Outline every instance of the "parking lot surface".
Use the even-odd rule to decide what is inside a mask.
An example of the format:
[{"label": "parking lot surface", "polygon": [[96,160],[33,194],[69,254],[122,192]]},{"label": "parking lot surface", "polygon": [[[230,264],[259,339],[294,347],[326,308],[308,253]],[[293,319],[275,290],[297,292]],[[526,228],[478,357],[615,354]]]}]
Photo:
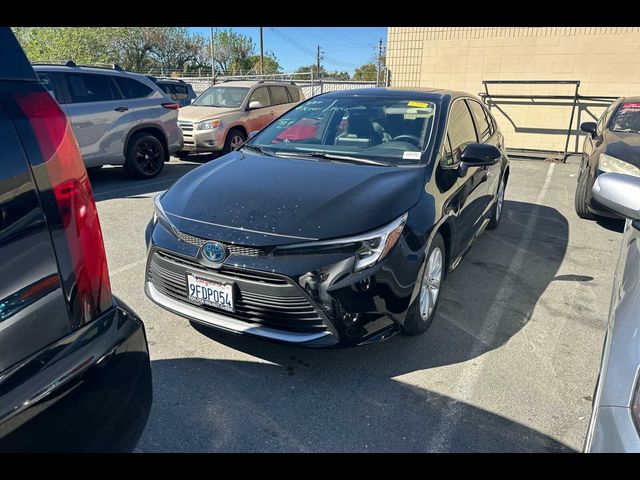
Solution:
[{"label": "parking lot surface", "polygon": [[503,219],[498,229],[485,232],[445,283],[438,312],[430,329],[420,337],[396,336],[378,345],[338,350],[310,350],[193,327],[189,322],[154,305],[144,294],[145,243],[143,234],[153,211],[153,195],[199,164],[172,159],[159,178],[148,181],[130,181],[121,168],[105,168],[91,175],[104,235],[113,291],[139,314],[146,326],[152,362],[155,397],[149,422],[137,449],[142,452],[199,451],[222,452],[353,452],[570,451],[581,450],[591,414],[591,400],[598,372],[614,272],[621,240],[620,222],[602,224],[578,219],[573,208],[577,163],[557,164],[540,161],[512,161]]}]

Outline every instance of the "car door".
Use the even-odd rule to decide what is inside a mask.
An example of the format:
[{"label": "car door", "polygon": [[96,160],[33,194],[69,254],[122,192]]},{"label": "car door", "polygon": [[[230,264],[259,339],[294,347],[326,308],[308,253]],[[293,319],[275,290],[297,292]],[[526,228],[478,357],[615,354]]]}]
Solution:
[{"label": "car door", "polygon": [[280,116],[291,108],[293,105],[285,86],[280,86],[272,85],[268,87],[270,91],[271,95],[272,103],[275,113],[276,118]]},{"label": "car door", "polygon": [[135,120],[129,101],[121,97],[109,75],[79,72],[65,72],[64,74],[71,101],[65,105],[65,109],[71,120],[74,132],[82,153],[86,167],[98,166],[107,163],[124,163],[124,143],[126,136]]},{"label": "car door", "polygon": [[[487,171],[485,167],[467,167],[465,173],[459,175],[451,189],[455,194],[454,202],[456,206],[456,216],[453,222],[455,241],[454,249],[455,253],[454,257],[462,253],[468,246],[481,226],[481,222],[485,198],[487,194]],[[447,134],[451,158],[447,160],[447,169],[459,169],[461,155],[467,145],[478,141],[475,127],[470,110],[465,101],[461,98],[454,101],[450,111],[447,130]]]},{"label": "car door", "polygon": [[[473,117],[479,142],[492,145],[502,152],[504,143],[502,133],[495,127],[495,123],[487,110],[478,101],[471,99],[466,100]],[[493,165],[485,167],[487,173],[486,186],[484,189],[484,196],[482,200],[482,214],[487,215],[498,192],[501,176],[502,163],[499,162]]]},{"label": "car door", "polygon": [[247,122],[249,133],[260,130],[273,121],[276,117],[275,111],[273,107],[267,86],[256,88],[250,95],[247,105],[248,106],[255,101],[260,102],[261,107],[257,109],[248,110]]}]

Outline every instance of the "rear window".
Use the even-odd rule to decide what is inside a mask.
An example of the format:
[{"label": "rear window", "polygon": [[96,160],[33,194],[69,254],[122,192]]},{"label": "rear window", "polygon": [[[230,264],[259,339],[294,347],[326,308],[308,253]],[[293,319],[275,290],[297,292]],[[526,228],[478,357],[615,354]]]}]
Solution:
[{"label": "rear window", "polygon": [[107,75],[91,74],[82,74],[70,73],[66,75],[72,103],[81,103],[105,101],[109,101],[114,99],[111,84]]},{"label": "rear window", "polygon": [[281,104],[290,103],[289,97],[288,97],[286,88],[283,86],[270,86],[269,88],[271,92],[271,96],[273,103],[273,105],[277,105]]},{"label": "rear window", "polygon": [[619,109],[612,123],[611,130],[615,131],[624,132],[640,133],[640,103],[637,103],[623,103]]},{"label": "rear window", "polygon": [[292,102],[296,102],[300,101],[300,94],[299,90],[295,87],[286,87],[288,91],[291,98]]},{"label": "rear window", "polygon": [[153,90],[149,87],[138,81],[133,79],[118,76],[113,78],[122,92],[125,98],[129,99],[142,98],[148,96]]}]

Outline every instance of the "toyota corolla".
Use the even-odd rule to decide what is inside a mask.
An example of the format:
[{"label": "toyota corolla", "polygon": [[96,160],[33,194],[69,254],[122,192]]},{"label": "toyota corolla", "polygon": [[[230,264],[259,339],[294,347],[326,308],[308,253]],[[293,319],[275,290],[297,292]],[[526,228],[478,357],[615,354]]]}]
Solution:
[{"label": "toyota corolla", "polygon": [[155,199],[155,211],[146,233],[148,252],[145,291],[155,303],[191,321],[227,331],[313,347],[365,344],[382,340],[400,331],[413,336],[424,332],[433,321],[448,272],[456,267],[468,249],[485,228],[497,228],[502,213],[509,168],[502,135],[490,111],[475,96],[444,90],[405,90],[375,88],[328,93],[312,98],[294,107],[231,153],[191,171]]}]

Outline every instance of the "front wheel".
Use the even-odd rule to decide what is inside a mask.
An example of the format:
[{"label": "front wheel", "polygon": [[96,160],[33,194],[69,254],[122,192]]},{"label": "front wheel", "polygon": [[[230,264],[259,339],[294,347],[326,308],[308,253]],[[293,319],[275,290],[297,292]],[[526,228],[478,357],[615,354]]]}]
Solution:
[{"label": "front wheel", "polygon": [[587,204],[588,182],[588,171],[586,169],[580,172],[577,183],[574,201],[575,211],[580,218],[585,219],[593,220],[595,217],[588,208]]},{"label": "front wheel", "polygon": [[246,137],[242,131],[238,129],[231,129],[227,135],[224,146],[222,150],[222,154],[224,155],[240,147],[245,141]]},{"label": "front wheel", "polygon": [[440,234],[436,234],[432,241],[425,259],[425,265],[420,278],[420,289],[417,297],[409,308],[405,321],[403,331],[405,334],[413,336],[421,334],[426,331],[431,324],[435,315],[439,301],[441,288],[443,282],[446,263],[444,240]]},{"label": "front wheel", "polygon": [[506,179],[507,178],[503,177],[500,183],[497,193],[496,200],[492,209],[488,224],[487,225],[487,229],[493,229],[497,228],[501,218],[504,207],[504,201],[506,185]]}]

